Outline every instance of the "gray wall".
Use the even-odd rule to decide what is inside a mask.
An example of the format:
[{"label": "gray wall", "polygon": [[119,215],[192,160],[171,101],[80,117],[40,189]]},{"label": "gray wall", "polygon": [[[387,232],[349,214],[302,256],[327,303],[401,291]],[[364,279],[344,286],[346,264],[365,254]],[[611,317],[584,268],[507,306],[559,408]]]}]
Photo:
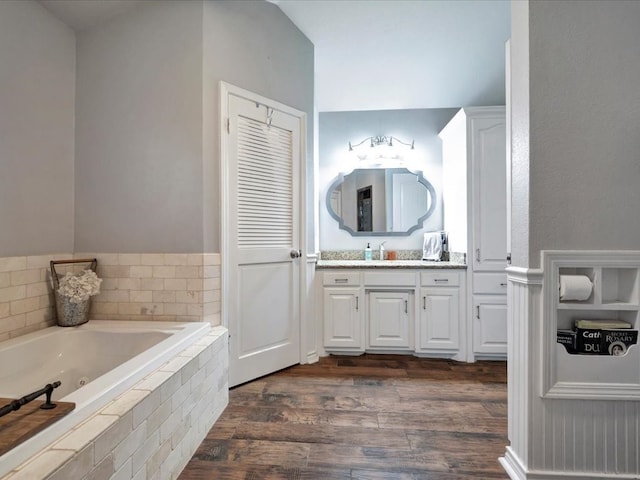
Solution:
[{"label": "gray wall", "polygon": [[[529,3],[529,67],[530,101],[529,160],[530,178],[529,217],[529,266],[538,266],[539,251],[545,249],[640,249],[640,99],[640,61],[637,51],[640,44],[640,2],[578,1],[536,2]],[[528,93],[513,88],[514,99]],[[521,132],[516,133],[514,120],[514,136],[521,138]]]},{"label": "gray wall", "polygon": [[[124,252],[217,252],[220,248],[220,210],[218,85],[220,80],[242,87],[308,113],[308,163],[312,165],[313,139],[313,46],[276,6],[262,1],[183,1],[153,2],[78,35],[78,67],[76,181],[76,249],[80,251]],[[313,177],[311,171],[306,179],[312,187]]]},{"label": "gray wall", "polygon": [[[367,242],[371,242],[372,249],[385,239],[387,248],[396,250],[401,249],[421,250],[424,231],[441,230],[443,225],[442,182],[442,144],[438,134],[459,109],[417,109],[413,110],[398,110],[351,112],[331,112],[319,113],[319,169],[318,173],[319,187],[319,212],[320,250],[364,250]],[[396,136],[406,142],[415,140],[415,155],[426,179],[431,182],[436,191],[437,205],[433,215],[424,221],[423,229],[418,230],[408,237],[353,237],[345,231],[338,228],[338,223],[328,213],[325,205],[328,188],[340,172],[348,172],[353,167],[349,161],[348,142],[356,143],[367,137],[378,135]]]},{"label": "gray wall", "polygon": [[218,194],[219,188],[218,85],[221,80],[261,95],[307,113],[307,159],[306,188],[310,196],[307,200],[307,252],[313,252],[313,164],[314,50],[312,44],[275,5],[261,0],[251,1],[215,1],[205,0],[204,8],[204,100],[205,170],[204,233],[206,251],[219,251],[220,198]]},{"label": "gray wall", "polygon": [[529,102],[529,2],[518,1],[511,4],[512,25],[510,74],[511,78],[511,162],[512,167],[511,206],[511,243],[512,265],[525,266],[529,265],[529,113],[530,109]]},{"label": "gray wall", "polygon": [[78,34],[77,50],[76,211],[75,247],[77,251],[100,252],[203,252],[202,216],[203,204],[202,169],[202,3],[196,1],[154,2],[115,18],[108,22]]},{"label": "gray wall", "polygon": [[73,251],[74,137],[75,47],[74,32],[54,18],[39,3],[20,1],[0,1],[0,257]]}]

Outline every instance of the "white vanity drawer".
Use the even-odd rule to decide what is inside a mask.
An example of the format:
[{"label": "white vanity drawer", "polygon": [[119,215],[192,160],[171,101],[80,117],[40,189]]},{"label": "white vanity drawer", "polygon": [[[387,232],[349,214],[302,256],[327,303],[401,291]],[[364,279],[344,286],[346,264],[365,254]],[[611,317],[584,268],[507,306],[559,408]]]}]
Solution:
[{"label": "white vanity drawer", "polygon": [[344,272],[324,272],[323,279],[323,285],[326,286],[360,286],[360,272],[346,271]]},{"label": "white vanity drawer", "polygon": [[370,272],[368,271],[363,273],[364,277],[364,286],[411,286],[415,288],[416,282],[416,276],[415,272]]},{"label": "white vanity drawer", "polygon": [[434,270],[436,271],[422,272],[421,275],[421,286],[458,286],[460,281],[459,278],[459,274],[457,271],[445,270]]},{"label": "white vanity drawer", "polygon": [[473,273],[473,294],[507,294],[507,273]]}]

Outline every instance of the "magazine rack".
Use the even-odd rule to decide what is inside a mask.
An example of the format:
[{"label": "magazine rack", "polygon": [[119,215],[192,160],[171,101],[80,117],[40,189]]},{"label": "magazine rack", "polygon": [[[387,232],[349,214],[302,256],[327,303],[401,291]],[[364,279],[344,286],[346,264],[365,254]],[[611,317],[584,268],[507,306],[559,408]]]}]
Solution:
[{"label": "magazine rack", "polygon": [[[557,340],[557,330],[562,329],[571,329],[576,319],[598,319],[621,320],[631,324],[631,329],[638,330],[640,307],[640,251],[545,251],[542,255],[544,274],[542,343],[543,341],[542,396],[551,398],[618,399],[625,400],[640,399],[640,345],[631,345],[623,356],[571,354]],[[590,297],[583,301],[561,301],[558,288],[560,275],[585,275],[590,278],[594,287]]]}]

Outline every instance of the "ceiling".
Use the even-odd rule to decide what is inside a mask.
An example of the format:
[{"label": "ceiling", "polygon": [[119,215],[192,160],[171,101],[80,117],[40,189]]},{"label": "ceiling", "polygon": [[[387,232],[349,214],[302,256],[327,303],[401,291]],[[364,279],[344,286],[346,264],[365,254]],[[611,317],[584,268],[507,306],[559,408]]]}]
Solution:
[{"label": "ceiling", "polygon": [[458,107],[463,106],[504,104],[504,43],[510,36],[510,2],[506,0],[319,0],[310,1],[289,0],[272,0],[315,45],[316,101],[319,111]]},{"label": "ceiling", "polygon": [[[417,108],[446,108],[463,106],[504,104],[504,44],[510,35],[510,0],[269,0],[279,7],[315,45],[316,103],[319,111],[339,111]],[[145,2],[147,0],[39,0],[42,5],[75,30],[86,29]]]},{"label": "ceiling", "polygon": [[77,31],[92,27],[115,16],[125,12],[132,8],[145,3],[145,0],[38,0],[41,4],[55,16],[70,27]]}]

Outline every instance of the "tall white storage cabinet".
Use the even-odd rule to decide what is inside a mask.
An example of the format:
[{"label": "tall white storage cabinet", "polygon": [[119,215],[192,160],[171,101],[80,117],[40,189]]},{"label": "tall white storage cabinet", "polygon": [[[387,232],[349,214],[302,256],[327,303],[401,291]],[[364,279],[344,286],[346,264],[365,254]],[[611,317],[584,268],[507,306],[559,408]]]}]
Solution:
[{"label": "tall white storage cabinet", "polygon": [[468,317],[469,361],[478,358],[505,358],[507,351],[507,280],[505,271],[507,250],[506,206],[506,134],[505,107],[474,107],[461,109],[440,133],[443,144],[443,181],[444,227],[449,234],[449,247],[451,252],[462,252],[467,254],[468,295],[467,304]]}]

